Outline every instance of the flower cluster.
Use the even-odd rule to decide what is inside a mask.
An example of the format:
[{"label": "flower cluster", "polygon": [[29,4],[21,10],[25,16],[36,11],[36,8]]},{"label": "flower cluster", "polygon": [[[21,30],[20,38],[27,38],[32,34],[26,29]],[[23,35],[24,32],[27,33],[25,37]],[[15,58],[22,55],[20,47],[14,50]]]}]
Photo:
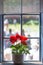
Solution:
[{"label": "flower cluster", "polygon": [[[24,36],[17,34],[13,36],[10,36],[11,47],[10,48],[12,49],[12,53],[17,54],[18,54],[27,53],[25,54],[29,53],[29,49],[27,44],[26,41],[28,38]],[[20,41],[18,45],[17,43],[15,46],[15,42],[18,43],[16,42]]]},{"label": "flower cluster", "polygon": [[14,36],[10,36],[10,41],[13,45],[17,40],[21,40],[21,43],[25,45],[27,45],[25,41],[28,39],[28,38],[24,36],[19,36],[21,35],[17,34]]}]

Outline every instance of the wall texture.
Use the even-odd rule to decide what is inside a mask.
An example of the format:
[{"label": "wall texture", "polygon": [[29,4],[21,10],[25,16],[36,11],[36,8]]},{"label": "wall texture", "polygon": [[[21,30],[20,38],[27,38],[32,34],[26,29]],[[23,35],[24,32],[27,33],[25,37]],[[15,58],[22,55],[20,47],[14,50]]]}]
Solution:
[{"label": "wall texture", "polygon": [[3,14],[3,0],[0,0],[0,14]]}]

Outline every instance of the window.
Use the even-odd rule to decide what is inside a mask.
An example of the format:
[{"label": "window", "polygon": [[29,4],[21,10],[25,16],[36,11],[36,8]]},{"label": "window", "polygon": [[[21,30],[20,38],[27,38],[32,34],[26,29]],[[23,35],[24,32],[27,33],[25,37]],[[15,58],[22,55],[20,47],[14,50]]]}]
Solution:
[{"label": "window", "polygon": [[3,34],[4,32],[3,37],[3,61],[12,61],[12,57],[11,50],[9,48],[10,45],[9,40],[9,36],[11,35],[15,35],[17,33],[21,35],[21,34],[26,36],[30,39],[27,41],[29,47],[30,55],[29,54],[25,55],[24,53],[24,61],[39,61],[40,59],[40,8],[39,4],[40,6],[40,1],[38,0],[24,0],[26,1],[22,0],[7,0],[9,1],[5,0],[4,3],[4,9],[3,22],[4,27],[3,30]]},{"label": "window", "polygon": [[[40,48],[39,48],[39,45],[40,45],[39,39],[40,40],[40,35],[39,35],[39,26],[40,26],[40,22],[39,19],[40,18],[39,15],[22,15],[22,21],[21,21],[21,15],[4,15],[4,35],[3,36],[4,36],[3,42],[4,42],[4,46],[3,47],[4,50],[3,50],[4,52],[3,52],[4,53],[4,57],[3,58],[4,58],[4,61],[11,61],[12,60],[12,57],[9,56],[11,55],[11,52],[9,53],[9,51],[12,51],[9,48],[10,47],[9,37],[10,35],[15,35],[17,33],[21,35],[21,31],[22,31],[22,35],[24,35],[27,36],[29,39],[27,43],[28,43],[28,46],[29,46],[29,50],[31,54],[30,54],[30,57],[28,53],[27,55],[24,55],[24,61],[28,61],[29,60],[31,61],[31,60],[34,60],[34,61],[39,61],[39,50]],[[21,22],[22,22],[22,30],[21,30]],[[10,54],[7,57],[6,54]],[[34,55],[37,54],[36,56]],[[8,49],[10,50],[8,51]],[[32,52],[34,53],[32,54]],[[37,52],[35,53],[35,52]],[[37,53],[38,53],[38,54]],[[9,57],[10,57],[10,58]],[[27,58],[28,57],[28,58]],[[36,58],[35,58],[36,57]]]},{"label": "window", "polygon": [[39,15],[23,15],[22,18],[22,28],[24,29],[25,33],[26,36],[30,35],[32,37],[39,37],[39,29],[40,23],[39,19],[40,19]]}]

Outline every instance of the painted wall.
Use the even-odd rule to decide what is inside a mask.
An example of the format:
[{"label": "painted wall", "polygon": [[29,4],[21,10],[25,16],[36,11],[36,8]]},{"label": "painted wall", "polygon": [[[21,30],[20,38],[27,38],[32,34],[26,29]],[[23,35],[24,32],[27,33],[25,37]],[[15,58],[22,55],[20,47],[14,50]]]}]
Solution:
[{"label": "painted wall", "polygon": [[41,60],[43,60],[43,13],[41,13]]},{"label": "painted wall", "polygon": [[2,46],[1,47],[2,43],[2,37],[1,39],[2,33],[1,35],[2,29],[2,20],[3,8],[3,0],[0,0],[0,62],[2,62],[2,48],[1,50]]},{"label": "painted wall", "polygon": [[2,53],[1,49],[2,51],[1,47],[2,43],[1,45],[2,41],[1,43],[2,39],[1,37],[2,33],[1,35],[2,27],[1,28],[2,20],[2,15],[0,15],[0,63],[2,60],[1,56],[2,58],[1,51]]},{"label": "painted wall", "polygon": [[3,0],[0,0],[0,14],[3,14]]}]

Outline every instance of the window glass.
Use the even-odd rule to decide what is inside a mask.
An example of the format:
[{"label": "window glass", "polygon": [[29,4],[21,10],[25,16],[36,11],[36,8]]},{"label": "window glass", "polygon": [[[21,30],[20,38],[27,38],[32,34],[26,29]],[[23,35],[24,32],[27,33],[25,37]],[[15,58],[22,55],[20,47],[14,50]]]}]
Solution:
[{"label": "window glass", "polygon": [[[40,42],[39,44],[39,39],[28,39],[27,43],[28,45],[30,54],[24,54],[24,55],[23,58],[24,56],[24,61],[39,61],[39,48]],[[4,54],[3,53],[4,57],[3,59],[5,60],[3,61],[12,61],[12,50],[9,48],[11,44],[10,43],[9,39],[4,39],[4,52],[3,50]]]},{"label": "window glass", "polygon": [[24,61],[39,61],[39,48],[40,42],[39,44],[39,39],[29,39],[27,42],[29,49],[30,54],[25,55],[24,53]]},{"label": "window glass", "polygon": [[28,36],[33,37],[39,37],[39,26],[40,22],[39,19],[39,15],[23,15],[22,18],[22,35],[24,35],[28,37]]},{"label": "window glass", "polygon": [[4,4],[3,2],[4,6],[3,5],[4,9],[3,7],[4,10],[4,13],[9,14],[17,13],[21,13],[21,0],[4,0]]},{"label": "window glass", "polygon": [[4,36],[9,37],[11,35],[15,35],[16,33],[21,34],[21,30],[20,21],[21,23],[20,19],[21,19],[19,15],[5,15],[4,18]]},{"label": "window glass", "polygon": [[[12,54],[10,48],[10,44],[11,46],[9,39],[10,35],[15,35],[17,33],[21,35],[21,27],[20,22],[21,24],[21,19],[20,15],[5,15],[4,18],[4,29],[3,27],[4,31],[3,29],[4,32],[3,37],[4,35],[3,43],[4,41],[3,46],[3,51],[4,49],[3,54],[4,52],[3,57],[4,61],[11,61],[12,59]],[[11,55],[9,53],[10,51]],[[8,52],[8,50],[9,50],[9,51]],[[6,51],[7,51],[7,52],[6,53]],[[11,57],[10,58],[10,56],[11,56]]]},{"label": "window glass", "polygon": [[40,0],[22,0],[22,13],[26,13],[33,14],[38,14],[40,11]]},{"label": "window glass", "polygon": [[3,47],[3,60],[6,61],[12,61],[12,52],[10,48],[11,43],[10,43],[9,39],[3,39],[4,44]]}]

